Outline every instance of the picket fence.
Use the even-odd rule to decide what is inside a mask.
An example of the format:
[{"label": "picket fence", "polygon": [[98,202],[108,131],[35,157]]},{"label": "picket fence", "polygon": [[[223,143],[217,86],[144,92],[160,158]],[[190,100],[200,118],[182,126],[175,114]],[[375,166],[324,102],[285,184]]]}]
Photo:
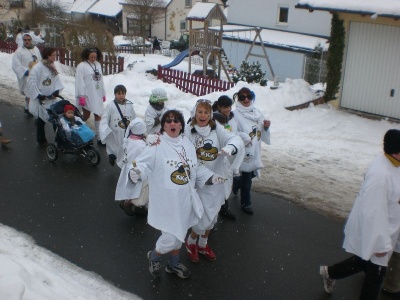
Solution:
[{"label": "picket fence", "polygon": [[[107,75],[119,73],[124,70],[124,57],[103,55],[103,59],[101,62],[103,75]],[[77,66],[76,60],[72,57],[72,53],[64,48],[56,47],[56,53],[57,55],[56,60],[65,65],[73,67]],[[0,52],[10,53],[14,53],[17,48],[17,43],[13,42],[0,41]],[[45,46],[38,46],[39,50],[43,49]]]},{"label": "picket fence", "polygon": [[193,94],[197,96],[202,96],[213,92],[220,91],[226,91],[235,86],[235,83],[221,80],[210,77],[204,77],[199,75],[191,74],[181,71],[168,68],[163,68],[160,64],[158,67],[158,79],[159,79],[166,83],[174,83],[176,86],[178,88],[184,92]]}]

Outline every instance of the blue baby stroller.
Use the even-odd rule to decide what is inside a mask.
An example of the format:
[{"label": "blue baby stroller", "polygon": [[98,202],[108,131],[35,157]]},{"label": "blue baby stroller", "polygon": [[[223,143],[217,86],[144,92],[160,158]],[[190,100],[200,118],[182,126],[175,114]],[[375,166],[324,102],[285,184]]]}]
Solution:
[{"label": "blue baby stroller", "polygon": [[67,100],[63,99],[51,105],[47,110],[49,117],[49,122],[52,123],[55,131],[55,144],[49,143],[46,149],[46,154],[51,162],[55,162],[58,157],[58,151],[67,154],[85,157],[93,166],[100,164],[100,154],[93,146],[92,140],[94,133],[87,127],[87,131],[93,133],[91,137],[86,134],[81,136],[74,131],[69,137],[66,133],[60,121],[63,116],[65,105],[73,105],[75,116],[82,117],[78,109]]}]

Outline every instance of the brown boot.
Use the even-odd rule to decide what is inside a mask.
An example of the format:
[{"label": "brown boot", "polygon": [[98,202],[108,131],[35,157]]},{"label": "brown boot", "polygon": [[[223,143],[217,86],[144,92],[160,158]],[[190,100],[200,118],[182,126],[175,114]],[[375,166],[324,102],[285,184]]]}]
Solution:
[{"label": "brown boot", "polygon": [[7,138],[3,136],[0,136],[0,141],[1,145],[5,145],[11,142],[12,141]]}]

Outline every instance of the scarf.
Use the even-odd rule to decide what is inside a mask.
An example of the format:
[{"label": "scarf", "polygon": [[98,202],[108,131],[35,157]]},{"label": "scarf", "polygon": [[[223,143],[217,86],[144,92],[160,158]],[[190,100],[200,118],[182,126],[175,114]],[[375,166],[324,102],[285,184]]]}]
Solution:
[{"label": "scarf", "polygon": [[171,144],[173,145],[171,146],[179,146],[179,144],[180,144],[182,140],[182,136],[181,134],[177,137],[176,138],[172,137],[171,137],[166,133],[164,133],[163,136],[166,141]]},{"label": "scarf", "polygon": [[211,130],[211,129],[210,125],[208,125],[201,127],[196,124],[195,123],[194,127],[197,132],[198,133],[202,136],[206,137],[210,134]]},{"label": "scarf", "polygon": [[236,106],[236,108],[240,115],[246,119],[253,121],[256,123],[259,123],[260,116],[254,107],[253,103],[248,107],[244,107],[239,101]]},{"label": "scarf", "polygon": [[24,48],[29,49],[33,49],[35,46],[32,44],[28,45],[30,46],[23,45]]},{"label": "scarf", "polygon": [[395,158],[392,156],[386,153],[385,154],[385,155],[395,167],[400,167],[400,161]]},{"label": "scarf", "polygon": [[54,76],[58,75],[58,71],[56,69],[55,64],[45,59],[42,59],[42,64],[48,68],[49,68],[52,73]]}]

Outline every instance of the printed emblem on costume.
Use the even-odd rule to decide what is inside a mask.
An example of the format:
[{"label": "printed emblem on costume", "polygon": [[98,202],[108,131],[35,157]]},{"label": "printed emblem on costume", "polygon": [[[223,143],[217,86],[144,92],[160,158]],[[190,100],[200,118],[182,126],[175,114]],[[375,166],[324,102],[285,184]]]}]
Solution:
[{"label": "printed emblem on costume", "polygon": [[224,127],[226,130],[231,131],[232,131],[232,128],[230,124],[226,124]]},{"label": "printed emblem on costume", "polygon": [[42,83],[43,86],[50,86],[52,82],[50,78],[48,76]]},{"label": "printed emblem on costume", "polygon": [[253,160],[254,156],[251,152],[246,152],[244,158],[243,157],[243,162],[249,163],[250,162]]},{"label": "printed emblem on costume", "polygon": [[213,141],[209,139],[206,139],[203,144],[202,147],[196,149],[197,158],[204,161],[212,161],[216,159],[218,155],[218,150],[217,148],[212,146]]},{"label": "printed emblem on costume", "polygon": [[100,75],[99,71],[96,70],[92,76],[93,80],[96,81],[100,81],[101,77],[101,73]]},{"label": "printed emblem on costume", "polygon": [[254,125],[251,132],[249,134],[250,138],[253,139],[253,137],[257,136],[257,140],[260,140],[261,136],[261,131],[257,130],[257,125]]},{"label": "printed emblem on costume", "polygon": [[[126,117],[124,116],[122,120],[118,121],[118,126],[123,129],[127,129],[126,128],[127,125],[128,127],[130,123],[130,120]],[[125,127],[124,121],[126,124],[126,126]]]},{"label": "printed emblem on costume", "polygon": [[171,173],[170,177],[172,182],[179,185],[184,185],[188,183],[188,179],[187,175],[191,176],[190,175],[190,167],[189,169],[188,165],[184,165],[180,162],[173,162],[176,164],[177,170]]}]

